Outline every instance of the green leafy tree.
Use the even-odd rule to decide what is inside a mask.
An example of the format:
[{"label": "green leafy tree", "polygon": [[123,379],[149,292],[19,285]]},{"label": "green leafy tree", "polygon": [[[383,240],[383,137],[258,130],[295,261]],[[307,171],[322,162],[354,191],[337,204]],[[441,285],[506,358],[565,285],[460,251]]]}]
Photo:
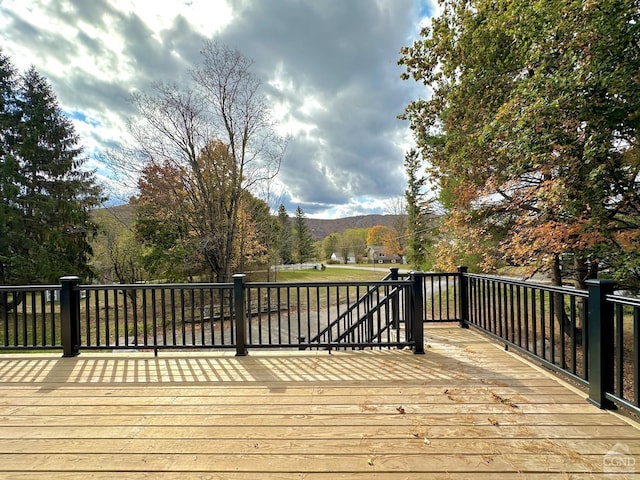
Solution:
[{"label": "green leafy tree", "polygon": [[354,258],[356,262],[360,260],[366,255],[368,228],[361,228],[359,229],[347,229],[340,236],[337,245],[337,252],[344,262],[347,263],[350,257]]},{"label": "green leafy tree", "polygon": [[321,249],[325,259],[331,259],[331,256],[338,251],[339,234],[334,232],[327,236],[322,241]]},{"label": "green leafy tree", "polygon": [[18,222],[21,216],[17,203],[13,200],[20,194],[20,186],[18,182],[18,166],[16,157],[12,150],[15,143],[16,125],[20,120],[17,115],[16,100],[17,73],[9,58],[0,49],[0,192],[2,196],[2,201],[0,205],[0,281],[4,284],[22,280],[14,266],[14,248],[20,241],[20,230]]},{"label": "green leafy tree", "polygon": [[560,270],[560,259],[569,255],[576,264],[570,272],[577,286],[582,287],[588,271],[586,262],[596,260],[619,273],[626,285],[637,281],[637,274],[623,260],[637,253],[640,239],[638,166],[630,153],[637,148],[640,102],[639,68],[640,10],[635,0],[613,2],[553,0],[545,3],[521,1],[451,0],[442,3],[442,13],[423,30],[421,40],[402,50],[401,64],[407,67],[406,79],[411,77],[431,87],[433,94],[428,100],[416,100],[407,107],[404,117],[409,119],[424,160],[450,201],[447,229],[455,235],[442,251],[455,262],[456,252],[483,251],[483,265],[487,270],[503,262],[529,266],[532,272],[546,270],[555,284],[561,284],[566,270]]},{"label": "green leafy tree", "polygon": [[242,199],[239,214],[239,225],[238,234],[239,238],[237,255],[238,261],[234,266],[237,271],[243,272],[250,266],[269,267],[272,247],[275,242],[276,221],[270,216],[270,209],[267,203],[261,199],[255,197],[246,191]]},{"label": "green leafy tree", "polygon": [[313,239],[306,221],[304,213],[301,207],[298,206],[295,213],[294,228],[293,227],[295,237],[294,246],[295,250],[294,259],[299,263],[303,263],[312,259],[315,257],[315,252]]},{"label": "green leafy tree", "polygon": [[144,244],[139,241],[130,225],[120,217],[110,207],[94,211],[94,217],[99,227],[98,234],[93,245],[92,263],[101,282],[129,284],[148,279],[148,274],[144,268],[143,263],[144,254],[146,249]]},{"label": "green leafy tree", "polygon": [[[195,170],[190,165],[180,166],[168,161],[163,165],[149,163],[143,171],[138,184],[139,195],[132,200],[136,214],[135,232],[147,247],[144,257],[144,267],[158,278],[172,280],[192,279],[196,275],[205,274],[220,281],[219,272],[222,261],[219,256],[226,251],[227,229],[231,228],[230,213],[233,209],[230,199],[232,188],[229,184],[228,172],[230,159],[223,144],[215,143],[204,150],[198,159]],[[247,191],[242,191],[234,227],[236,234],[225,262],[230,268],[244,270],[248,264],[263,264],[272,238],[272,223],[266,203],[254,197]]]},{"label": "green leafy tree", "polygon": [[0,54],[0,78],[2,93],[0,178],[2,194],[2,239],[0,243],[0,282],[4,284],[27,283],[53,283],[61,276],[72,274],[81,276],[85,281],[94,275],[88,261],[91,254],[90,241],[97,232],[90,211],[103,200],[100,187],[96,185],[94,173],[83,169],[84,160],[78,138],[71,123],[63,114],[48,82],[32,67],[17,78],[8,59]]}]

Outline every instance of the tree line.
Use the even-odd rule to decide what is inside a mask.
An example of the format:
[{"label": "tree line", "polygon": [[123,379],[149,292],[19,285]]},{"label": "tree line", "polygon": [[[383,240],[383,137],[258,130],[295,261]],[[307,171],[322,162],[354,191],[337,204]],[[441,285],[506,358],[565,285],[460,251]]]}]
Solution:
[{"label": "tree line", "polygon": [[[169,217],[163,216],[165,210],[156,208],[153,201],[146,203],[147,198],[145,186],[138,197],[132,198],[132,203],[125,210],[132,210],[133,219],[124,218],[119,208],[106,208],[96,211],[97,220],[102,229],[96,240],[92,263],[101,282],[133,283],[141,281],[165,282],[204,281],[217,281],[209,266],[199,253],[199,239],[187,226],[188,220],[173,214]],[[278,216],[272,215],[270,207],[262,200],[247,194],[239,213],[238,235],[235,239],[232,272],[267,272],[267,280],[275,280],[270,271],[270,265],[300,263],[317,259],[315,246],[302,208],[298,207],[293,218],[288,213],[284,205],[280,204]],[[166,201],[166,194],[157,198]],[[162,184],[157,188],[162,191]]]},{"label": "tree line", "polygon": [[[272,265],[305,263],[310,261],[327,263],[368,262],[368,248],[373,246],[379,247],[379,252],[399,260],[406,255],[406,217],[396,215],[397,221],[395,226],[376,225],[370,228],[350,228],[341,233],[335,232],[315,242],[304,212],[299,205],[292,216],[281,203],[275,216],[262,200],[254,199],[256,207],[253,216],[256,220],[251,225],[251,232],[238,238],[238,249],[245,253],[243,263],[234,265],[234,272],[266,272],[268,280],[276,280],[276,275],[269,269]],[[188,241],[178,241],[180,237],[171,225],[178,222],[148,218],[141,220],[139,206],[131,204],[125,207],[105,208],[95,211],[96,222],[101,226],[95,242],[92,260],[99,281],[129,283],[145,280],[162,281],[194,281],[208,278],[206,266],[201,258],[186,245]],[[241,221],[240,231],[245,231],[244,221]],[[400,228],[404,234],[399,234],[396,228]]]}]

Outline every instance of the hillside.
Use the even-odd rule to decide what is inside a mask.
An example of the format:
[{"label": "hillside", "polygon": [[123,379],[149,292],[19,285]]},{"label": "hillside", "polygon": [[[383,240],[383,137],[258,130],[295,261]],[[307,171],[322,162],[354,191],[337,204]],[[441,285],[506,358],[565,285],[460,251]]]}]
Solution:
[{"label": "hillside", "polygon": [[377,225],[393,227],[397,223],[398,215],[388,215],[372,214],[368,215],[357,216],[335,219],[318,219],[308,218],[307,223],[311,231],[314,240],[321,240],[332,233],[342,233],[347,229],[370,228]]},{"label": "hillside", "polygon": [[[307,223],[315,241],[323,239],[331,233],[343,233],[346,229],[366,228],[370,228],[377,225],[392,226],[397,222],[398,215],[385,215],[373,214],[334,219],[321,219],[307,218]],[[132,206],[128,204],[104,208],[98,210],[105,210],[116,217],[122,222],[127,225],[132,225],[134,218],[134,214]]]}]

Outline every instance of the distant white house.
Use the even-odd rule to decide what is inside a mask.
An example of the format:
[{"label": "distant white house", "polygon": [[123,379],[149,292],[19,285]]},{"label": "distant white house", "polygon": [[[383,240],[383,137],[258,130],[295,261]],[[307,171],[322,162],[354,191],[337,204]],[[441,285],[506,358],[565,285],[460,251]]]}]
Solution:
[{"label": "distant white house", "polygon": [[381,246],[372,246],[367,248],[368,263],[376,263],[380,264],[389,263],[393,264],[398,263],[404,263],[404,260],[402,256],[395,254],[391,254],[385,251],[385,247]]}]

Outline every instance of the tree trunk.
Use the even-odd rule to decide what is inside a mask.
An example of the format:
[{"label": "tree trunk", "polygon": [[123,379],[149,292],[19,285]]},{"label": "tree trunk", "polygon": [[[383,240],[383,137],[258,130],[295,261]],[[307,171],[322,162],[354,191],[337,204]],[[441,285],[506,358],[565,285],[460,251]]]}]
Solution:
[{"label": "tree trunk", "polygon": [[[571,319],[567,314],[564,307],[563,294],[559,293],[553,293],[553,303],[556,323],[563,328],[566,337],[571,338],[572,336],[572,323]],[[551,270],[551,284],[554,286],[563,286],[561,267],[560,260],[560,256],[555,254]],[[582,337],[581,326],[576,325],[575,326],[576,343],[580,344]]]},{"label": "tree trunk", "polygon": [[586,284],[586,280],[593,279],[597,278],[598,270],[598,265],[597,261],[589,262],[583,258],[577,257],[577,255],[574,259],[574,267],[575,273],[574,284],[577,289],[586,290],[587,288]]},{"label": "tree trunk", "polygon": [[5,314],[11,312],[21,304],[24,298],[24,292],[13,292],[11,301],[8,300],[8,295],[5,291],[0,297],[0,315],[4,317]]}]

